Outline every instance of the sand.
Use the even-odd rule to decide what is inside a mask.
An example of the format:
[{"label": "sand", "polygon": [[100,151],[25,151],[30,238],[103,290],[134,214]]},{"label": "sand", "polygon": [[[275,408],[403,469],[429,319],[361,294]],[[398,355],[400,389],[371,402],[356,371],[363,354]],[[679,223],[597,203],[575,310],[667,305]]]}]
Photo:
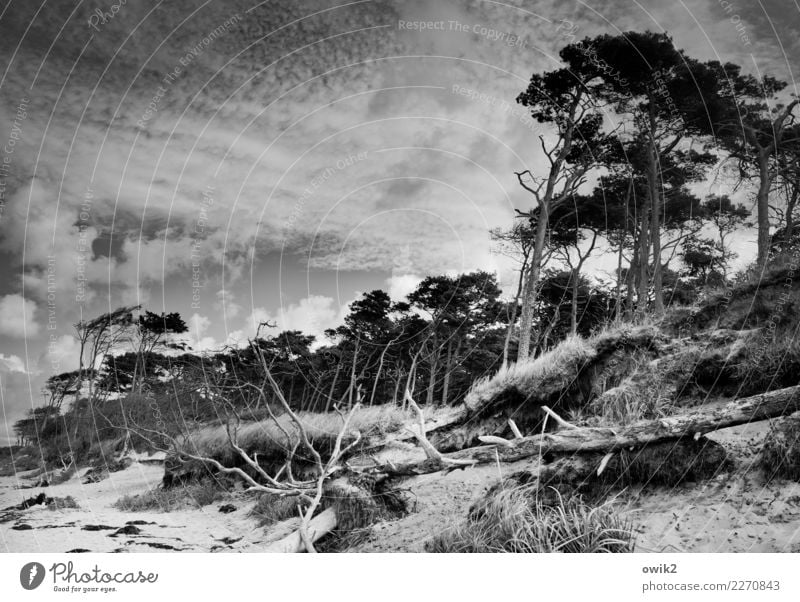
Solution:
[{"label": "sand", "polygon": [[[0,508],[6,508],[42,492],[48,496],[59,497],[72,496],[81,508],[56,510],[40,505],[22,511],[17,519],[0,524],[0,549],[9,552],[65,552],[75,550],[87,550],[93,552],[228,551],[258,551],[267,539],[263,529],[258,529],[256,521],[246,516],[253,504],[252,495],[240,501],[235,494],[229,499],[199,509],[190,508],[167,512],[122,512],[112,505],[124,495],[146,492],[149,488],[159,486],[163,473],[163,466],[137,463],[124,470],[110,474],[108,478],[96,483],[82,484],[81,479],[85,469],[66,482],[55,486],[18,489],[20,485],[26,485],[32,473],[22,473],[14,477],[0,478]],[[140,533],[113,535],[117,529],[124,527],[130,521],[142,521],[147,524],[135,524]],[[238,510],[227,514],[220,513],[219,508],[225,504],[233,504]],[[16,530],[11,527],[21,524],[31,525],[31,530]],[[89,531],[85,529],[98,526],[113,528]]]}]

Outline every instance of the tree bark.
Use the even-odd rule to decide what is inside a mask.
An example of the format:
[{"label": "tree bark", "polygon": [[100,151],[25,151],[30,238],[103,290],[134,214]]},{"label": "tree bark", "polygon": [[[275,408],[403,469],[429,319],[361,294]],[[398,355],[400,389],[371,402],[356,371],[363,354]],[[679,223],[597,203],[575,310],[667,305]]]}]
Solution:
[{"label": "tree bark", "polygon": [[452,371],[452,364],[454,355],[453,352],[453,341],[451,336],[448,341],[447,350],[447,355],[445,368],[445,372],[443,378],[443,387],[441,401],[442,405],[446,405],[448,399],[450,379]]},{"label": "tree bark", "polygon": [[640,217],[638,255],[637,294],[636,308],[637,312],[640,316],[646,314],[647,310],[650,276],[649,272],[650,254],[650,244],[649,235],[651,204],[649,193],[645,198]]},{"label": "tree bark", "polygon": [[[336,513],[333,508],[328,508],[309,521],[308,530],[309,539],[314,543],[337,527],[338,521]],[[299,530],[278,541],[272,543],[262,551],[264,552],[273,553],[298,553],[307,550]]]},{"label": "tree bark", "polygon": [[652,244],[652,276],[654,300],[654,313],[659,317],[664,315],[664,306],[661,261],[661,216],[662,206],[659,185],[659,152],[656,142],[652,141],[649,153],[648,178],[648,187],[650,198],[650,236]]},{"label": "tree bark", "polygon": [[759,175],[759,186],[757,194],[757,219],[758,231],[757,242],[757,265],[762,269],[768,260],[770,244],[769,197],[769,192],[771,185],[771,180],[769,168],[769,149],[758,147],[758,154],[757,159]]},{"label": "tree bark", "polygon": [[522,295],[528,264],[528,257],[526,256],[523,261],[518,280],[517,289],[514,297],[513,306],[504,341],[503,352],[502,366],[507,366],[509,359],[509,349],[511,338],[516,321],[518,310],[519,302]]},{"label": "tree bark", "polygon": [[331,387],[326,404],[325,409],[326,413],[330,411],[335,392],[335,389],[341,368],[341,360],[337,365],[332,382]]},{"label": "tree bark", "polygon": [[535,234],[533,253],[525,280],[520,325],[520,330],[517,362],[525,362],[530,357],[530,350],[533,320],[533,313],[536,300],[536,286],[539,279],[546,235],[547,231],[549,206],[542,204]]},{"label": "tree bark", "polygon": [[[436,380],[440,350],[438,342],[438,333],[434,330],[431,355],[429,361],[430,371],[428,387],[426,395],[426,404],[430,406],[433,403]],[[436,326],[434,323],[434,329]]]}]

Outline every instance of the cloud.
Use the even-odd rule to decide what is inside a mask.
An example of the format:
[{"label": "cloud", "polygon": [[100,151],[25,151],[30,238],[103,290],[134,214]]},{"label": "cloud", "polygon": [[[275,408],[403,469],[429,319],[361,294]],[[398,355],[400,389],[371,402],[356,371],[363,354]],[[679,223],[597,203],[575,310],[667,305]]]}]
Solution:
[{"label": "cloud", "polygon": [[35,301],[23,298],[21,294],[9,294],[0,298],[0,335],[4,335],[16,338],[25,338],[37,335],[39,331],[39,324],[34,320],[37,309],[37,305]]},{"label": "cloud", "polygon": [[79,367],[80,357],[80,346],[78,340],[71,335],[66,334],[57,337],[48,343],[47,350],[43,357],[40,360],[40,365],[49,364],[50,370],[53,374],[75,370]]},{"label": "cloud", "polygon": [[274,314],[263,308],[256,308],[248,318],[248,324],[254,333],[260,323],[267,322],[278,324],[274,332],[290,330],[298,330],[316,337],[319,342],[324,339],[324,330],[340,325],[342,316],[342,309],[337,307],[333,298],[319,295],[311,295],[296,303],[280,309]]},{"label": "cloud", "polygon": [[31,374],[25,370],[24,362],[18,357],[13,355],[7,356],[0,354],[3,358],[0,362],[0,446],[13,443],[15,439],[12,428],[15,421],[25,416],[26,412],[41,400],[34,397],[31,385]]},{"label": "cloud", "polygon": [[389,296],[395,301],[402,301],[413,291],[422,280],[422,277],[412,274],[404,274],[390,277],[386,281]]},{"label": "cloud", "polygon": [[188,320],[188,329],[189,342],[192,348],[197,351],[209,351],[218,350],[221,346],[213,336],[207,336],[206,334],[213,323],[209,317],[194,313]]},{"label": "cloud", "polygon": [[0,352],[0,366],[8,372],[16,372],[26,374],[27,372],[24,361],[19,357],[15,355],[6,355]]},{"label": "cloud", "polygon": [[241,313],[242,306],[235,301],[236,295],[229,290],[223,289],[216,292],[216,297],[217,301],[213,304],[213,308],[223,313],[224,316],[228,319],[232,319],[236,317]]}]

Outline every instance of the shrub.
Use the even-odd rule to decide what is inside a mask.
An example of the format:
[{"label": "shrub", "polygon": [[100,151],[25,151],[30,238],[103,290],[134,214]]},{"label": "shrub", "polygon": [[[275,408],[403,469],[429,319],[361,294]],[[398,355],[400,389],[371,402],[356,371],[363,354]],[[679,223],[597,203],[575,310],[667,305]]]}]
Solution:
[{"label": "shrub", "polygon": [[768,483],[777,477],[789,479],[795,481],[800,481],[800,413],[796,413],[770,424],[770,430],[765,439],[757,460],[763,470]]},{"label": "shrub", "polygon": [[632,552],[634,548],[634,532],[631,524],[614,513],[610,501],[598,506],[590,506],[577,496],[566,500],[558,493],[554,504],[548,505],[533,494],[534,490],[529,485],[499,491],[479,506],[471,510],[465,522],[436,536],[425,545],[425,551],[444,553],[484,553],[493,552],[538,553],[560,552],[569,553],[597,553]]}]

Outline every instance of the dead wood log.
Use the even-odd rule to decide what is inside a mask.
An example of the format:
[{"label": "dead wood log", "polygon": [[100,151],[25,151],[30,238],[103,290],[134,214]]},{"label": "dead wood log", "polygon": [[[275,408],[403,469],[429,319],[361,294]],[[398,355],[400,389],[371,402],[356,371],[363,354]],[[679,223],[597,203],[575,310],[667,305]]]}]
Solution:
[{"label": "dead wood log", "polygon": [[[466,407],[454,407],[425,417],[424,426],[425,434],[430,435],[465,422],[469,417]],[[360,448],[362,452],[373,453],[396,443],[417,440],[418,433],[407,428],[372,439],[366,438]]]},{"label": "dead wood log", "polygon": [[[310,520],[306,528],[309,540],[313,544],[321,538],[335,529],[338,523],[336,511],[332,508],[328,508]],[[284,538],[271,544],[262,551],[270,553],[297,553],[306,551],[307,547],[303,540],[303,537],[300,530],[296,530]]]},{"label": "dead wood log", "polygon": [[[389,477],[412,476],[500,461],[512,462],[539,455],[571,453],[607,453],[620,450],[641,448],[655,443],[686,438],[695,438],[716,430],[793,413],[800,410],[800,385],[733,401],[726,404],[703,407],[685,414],[640,422],[617,429],[595,427],[571,429],[525,437],[508,441],[500,445],[489,445],[474,447],[443,455],[444,463],[438,458],[428,458],[424,460],[362,467],[354,470],[374,474],[382,474]],[[453,460],[460,462],[455,466]]]}]

